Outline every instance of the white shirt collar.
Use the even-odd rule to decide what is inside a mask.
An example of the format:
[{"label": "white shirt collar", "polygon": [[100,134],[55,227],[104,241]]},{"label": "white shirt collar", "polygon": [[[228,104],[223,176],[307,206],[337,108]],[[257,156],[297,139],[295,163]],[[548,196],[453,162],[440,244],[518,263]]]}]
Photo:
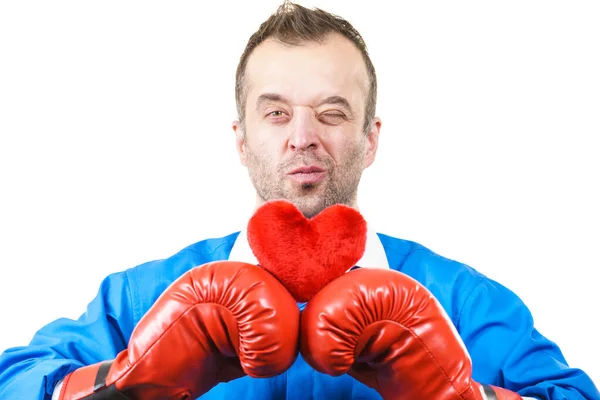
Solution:
[{"label": "white shirt collar", "polygon": [[[389,265],[384,248],[376,232],[367,224],[367,236],[365,250],[362,258],[358,261],[357,266],[364,268],[374,268],[389,269]],[[228,260],[235,261],[244,262],[252,264],[258,264],[258,261],[253,253],[248,241],[246,227],[243,228],[236,239],[229,256]]]}]

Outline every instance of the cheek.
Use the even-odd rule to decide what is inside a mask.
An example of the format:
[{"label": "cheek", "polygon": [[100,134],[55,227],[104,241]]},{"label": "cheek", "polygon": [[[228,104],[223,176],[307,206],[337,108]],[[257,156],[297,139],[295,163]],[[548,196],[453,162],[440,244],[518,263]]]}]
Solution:
[{"label": "cheek", "polygon": [[365,142],[364,138],[350,140],[346,139],[351,136],[342,136],[337,140],[328,142],[324,144],[328,152],[338,164],[340,163],[357,162],[356,157],[361,159],[364,157],[365,149]]},{"label": "cheek", "polygon": [[249,137],[248,144],[254,153],[261,158],[266,158],[278,160],[283,157],[284,154],[287,147],[286,143],[285,135],[282,135],[281,132],[277,132],[270,129],[263,129],[261,130],[257,130],[252,133],[252,137]]},{"label": "cheek", "polygon": [[277,141],[256,137],[247,142],[248,149],[252,154],[254,159],[264,167],[268,165],[270,166],[278,163],[282,157],[282,153],[281,148]]}]

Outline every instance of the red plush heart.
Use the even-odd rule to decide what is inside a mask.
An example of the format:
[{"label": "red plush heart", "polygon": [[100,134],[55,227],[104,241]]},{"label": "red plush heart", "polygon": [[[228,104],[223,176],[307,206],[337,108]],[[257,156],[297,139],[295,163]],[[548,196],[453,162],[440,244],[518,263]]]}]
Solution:
[{"label": "red plush heart", "polygon": [[361,258],[365,250],[367,229],[365,220],[357,210],[344,205],[330,206],[309,220],[290,202],[282,200],[268,202],[258,208],[250,220],[247,230],[249,244],[260,265],[274,275],[300,303],[307,301],[328,283],[343,274]]}]

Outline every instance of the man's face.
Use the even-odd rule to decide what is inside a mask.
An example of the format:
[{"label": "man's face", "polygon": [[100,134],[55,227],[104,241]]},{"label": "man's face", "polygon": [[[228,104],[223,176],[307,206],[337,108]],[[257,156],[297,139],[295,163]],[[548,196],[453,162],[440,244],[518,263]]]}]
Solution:
[{"label": "man's face", "polygon": [[339,203],[356,207],[356,194],[362,171],[374,161],[379,133],[380,121],[375,119],[368,134],[363,131],[365,106],[368,93],[368,75],[360,52],[350,41],[340,35],[332,35],[323,43],[306,42],[300,46],[289,46],[270,39],[258,46],[249,58],[245,76],[247,91],[245,121],[245,132],[236,121],[233,126],[237,136],[237,147],[242,163],[248,167],[250,178],[257,192],[259,203],[276,199],[286,199],[292,202],[308,217],[312,217],[328,206]]}]

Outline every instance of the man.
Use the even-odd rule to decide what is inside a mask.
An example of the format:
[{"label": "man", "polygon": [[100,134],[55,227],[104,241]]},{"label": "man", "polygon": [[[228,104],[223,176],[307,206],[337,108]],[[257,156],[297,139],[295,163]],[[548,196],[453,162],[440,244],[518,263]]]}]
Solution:
[{"label": "man", "polygon": [[[472,362],[472,376],[466,376],[469,388],[482,393],[464,391],[449,398],[511,398],[510,393],[537,399],[597,399],[600,395],[585,372],[568,367],[557,346],[535,330],[529,310],[513,293],[468,267],[436,255],[420,245],[366,230],[365,252],[355,264],[360,267],[333,282],[344,290],[321,292],[309,301],[302,318],[302,355],[297,357],[295,345],[300,330],[297,304],[279,282],[258,267],[246,231],[193,244],[167,260],[153,261],[107,277],[85,315],[77,321],[59,320],[40,329],[28,347],[9,349],[0,356],[0,398],[84,398],[147,398],[187,398],[218,399],[401,398],[414,389],[401,379],[410,374],[413,386],[432,386],[451,380],[447,375],[427,372],[421,363],[408,363],[409,355],[390,361],[393,371],[388,374],[368,369],[381,361],[371,361],[339,377],[320,352],[338,344],[308,342],[307,338],[323,326],[316,326],[314,314],[324,311],[336,295],[343,295],[344,310],[351,308],[349,278],[362,284],[378,278],[413,279],[433,294],[452,323],[444,324],[445,313],[435,311],[437,303],[426,304],[428,316],[435,314],[435,337],[464,365],[470,361],[459,356],[463,342]],[[287,1],[251,38],[240,62],[235,82],[239,119],[234,124],[237,150],[255,188],[257,209],[268,201],[289,199],[305,217],[313,217],[338,204],[357,208],[357,191],[362,171],[373,163],[377,150],[381,122],[375,115],[377,87],[374,69],[360,35],[347,22],[322,11],[310,11]],[[350,337],[350,329],[341,329],[343,339]],[[194,307],[208,301],[218,306]],[[405,343],[391,340],[390,348]],[[436,352],[435,361],[445,357]]]}]

